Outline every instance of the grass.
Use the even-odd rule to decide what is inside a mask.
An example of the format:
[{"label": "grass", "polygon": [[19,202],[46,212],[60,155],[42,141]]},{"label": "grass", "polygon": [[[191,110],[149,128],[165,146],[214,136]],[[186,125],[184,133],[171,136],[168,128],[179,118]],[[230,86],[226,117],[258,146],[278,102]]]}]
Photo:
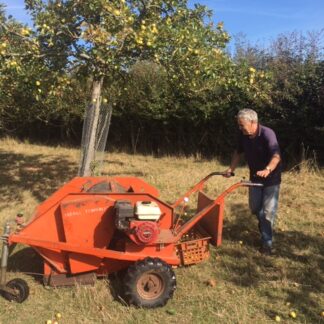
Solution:
[{"label": "grass", "polygon": [[[61,323],[239,323],[273,323],[275,315],[279,315],[283,323],[324,323],[319,314],[324,310],[324,227],[323,223],[324,209],[324,175],[322,170],[312,169],[306,165],[298,172],[294,170],[283,174],[275,242],[277,250],[275,257],[262,256],[257,251],[259,239],[256,220],[250,214],[247,204],[247,193],[245,189],[234,192],[226,201],[223,243],[219,249],[212,248],[211,259],[198,265],[176,269],[177,287],[174,297],[164,308],[148,310],[125,306],[113,297],[113,289],[110,281],[98,280],[94,286],[79,286],[72,288],[46,288],[31,276],[23,272],[39,273],[39,261],[34,251],[23,246],[17,246],[10,256],[8,278],[21,277],[28,281],[31,290],[29,299],[22,304],[10,303],[0,297],[0,323],[44,323],[58,312],[62,314]],[[23,210],[27,218],[31,216],[34,208],[65,182],[77,175],[79,152],[73,149],[33,145],[3,138],[0,142],[0,222],[1,228],[7,220],[13,219],[17,212]],[[161,200],[172,202],[203,177],[213,171],[223,170],[227,167],[215,160],[207,161],[196,158],[155,157],[120,153],[105,154],[104,173],[111,176],[139,176],[159,189]],[[227,179],[220,177],[209,182],[206,189],[208,196],[214,197],[231,184],[248,175],[247,168],[239,168],[235,179]],[[293,310],[297,312],[297,319],[291,319],[288,314]],[[210,285],[211,279],[217,285]]]}]

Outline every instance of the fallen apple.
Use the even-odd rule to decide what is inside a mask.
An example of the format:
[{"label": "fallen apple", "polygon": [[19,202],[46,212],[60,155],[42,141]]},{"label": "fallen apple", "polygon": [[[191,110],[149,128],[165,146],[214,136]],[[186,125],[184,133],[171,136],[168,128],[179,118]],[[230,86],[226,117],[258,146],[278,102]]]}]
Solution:
[{"label": "fallen apple", "polygon": [[297,316],[296,312],[295,311],[291,311],[289,315],[290,315],[291,318],[296,318]]}]

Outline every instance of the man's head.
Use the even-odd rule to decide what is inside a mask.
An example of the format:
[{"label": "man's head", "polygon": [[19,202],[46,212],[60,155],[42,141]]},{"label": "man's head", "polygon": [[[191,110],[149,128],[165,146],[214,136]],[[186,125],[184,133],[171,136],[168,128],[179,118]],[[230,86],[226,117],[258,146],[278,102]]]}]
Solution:
[{"label": "man's head", "polygon": [[250,109],[243,109],[238,112],[237,118],[237,122],[240,129],[244,135],[255,136],[258,129],[258,116],[256,112],[254,110]]}]

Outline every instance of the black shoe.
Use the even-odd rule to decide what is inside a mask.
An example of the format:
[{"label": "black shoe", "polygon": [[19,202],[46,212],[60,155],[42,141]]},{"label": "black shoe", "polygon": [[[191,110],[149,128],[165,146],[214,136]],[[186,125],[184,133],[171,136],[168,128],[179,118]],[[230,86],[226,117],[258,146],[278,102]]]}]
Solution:
[{"label": "black shoe", "polygon": [[270,246],[264,245],[259,249],[259,252],[264,255],[272,255],[272,248]]}]

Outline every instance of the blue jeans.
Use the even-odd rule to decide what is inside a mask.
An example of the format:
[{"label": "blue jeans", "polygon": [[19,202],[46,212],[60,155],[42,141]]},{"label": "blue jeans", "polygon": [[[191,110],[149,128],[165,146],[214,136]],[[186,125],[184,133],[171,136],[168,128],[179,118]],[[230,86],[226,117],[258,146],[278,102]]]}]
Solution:
[{"label": "blue jeans", "polygon": [[249,205],[252,213],[256,215],[258,219],[259,223],[259,228],[261,236],[262,244],[271,247],[273,239],[273,227],[275,222],[278,205],[280,185],[273,185],[275,186],[263,187],[249,187]]}]

